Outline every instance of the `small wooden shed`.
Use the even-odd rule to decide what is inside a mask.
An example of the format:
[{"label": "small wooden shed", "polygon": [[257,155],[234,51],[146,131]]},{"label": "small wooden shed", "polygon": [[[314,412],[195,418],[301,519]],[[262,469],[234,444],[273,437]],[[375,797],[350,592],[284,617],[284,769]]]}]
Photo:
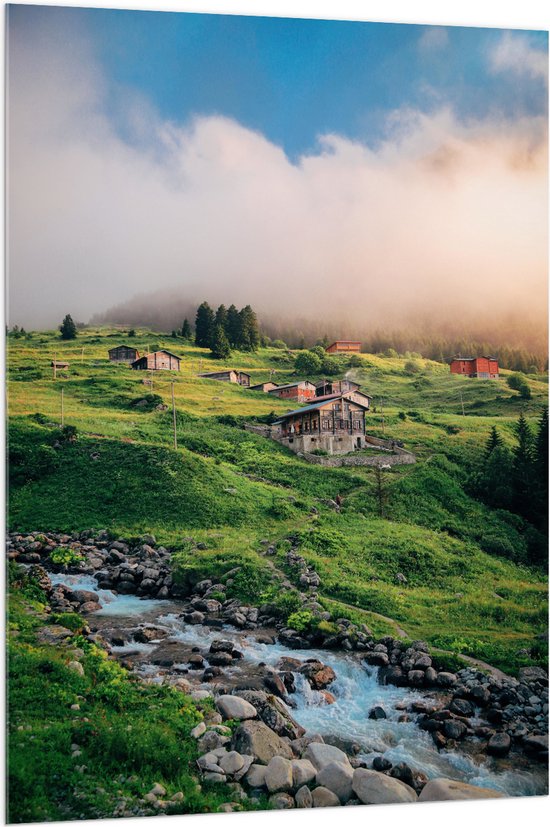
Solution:
[{"label": "small wooden shed", "polygon": [[123,345],[119,345],[109,350],[108,353],[110,361],[119,362],[126,362],[130,363],[140,358],[139,352],[137,349]]},{"label": "small wooden shed", "polygon": [[132,369],[139,370],[164,370],[179,371],[181,358],[167,350],[160,350],[155,352],[147,354],[135,360],[131,365]]}]

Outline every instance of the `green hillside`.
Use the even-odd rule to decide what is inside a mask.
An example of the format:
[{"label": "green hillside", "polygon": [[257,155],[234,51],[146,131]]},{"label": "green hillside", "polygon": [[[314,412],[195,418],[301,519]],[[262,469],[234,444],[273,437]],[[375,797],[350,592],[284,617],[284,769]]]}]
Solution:
[{"label": "green hillside", "polygon": [[[506,445],[515,445],[515,424],[522,411],[534,433],[547,399],[547,376],[529,376],[530,400],[523,400],[503,382],[482,382],[449,375],[448,366],[415,357],[386,357],[364,353],[350,373],[373,398],[373,409],[368,415],[368,432],[402,440],[419,457],[417,465],[396,467],[383,474],[383,516],[375,470],[368,468],[324,468],[306,463],[276,443],[243,430],[242,422],[287,411],[289,404],[268,395],[197,377],[197,373],[226,366],[185,341],[138,329],[133,338],[113,329],[84,329],[74,341],[62,342],[56,333],[35,333],[29,338],[10,338],[8,379],[10,479],[9,528],[19,531],[106,528],[124,537],[152,531],[159,541],[181,550],[182,565],[206,573],[241,562],[245,573],[234,587],[251,597],[270,584],[271,565],[284,569],[285,537],[298,534],[303,555],[314,563],[322,579],[321,594],[335,612],[360,616],[377,631],[393,631],[396,622],[412,637],[422,637],[442,648],[464,652],[512,669],[526,661],[521,649],[532,649],[537,662],[545,658],[539,638],[546,625],[546,582],[544,572],[534,567],[545,539],[537,528],[510,511],[492,509],[472,496],[472,475],[483,470],[485,445],[494,424]],[[107,349],[123,342],[144,351],[164,346],[182,357],[182,372],[147,374],[108,362]],[[271,378],[280,383],[295,378],[293,357],[283,350],[267,347],[255,353],[234,353],[226,365],[250,372],[254,383]],[[173,447],[171,400],[172,382],[176,401],[178,450]],[[278,553],[268,561],[260,552],[262,539],[278,544]],[[51,361],[54,357],[70,363],[53,381]],[[190,534],[205,545],[204,552],[190,551],[185,539]],[[62,401],[65,425],[76,427],[76,439],[60,431]],[[343,499],[342,511],[336,514],[329,503],[338,493]],[[351,367],[342,359],[342,375]]]}]

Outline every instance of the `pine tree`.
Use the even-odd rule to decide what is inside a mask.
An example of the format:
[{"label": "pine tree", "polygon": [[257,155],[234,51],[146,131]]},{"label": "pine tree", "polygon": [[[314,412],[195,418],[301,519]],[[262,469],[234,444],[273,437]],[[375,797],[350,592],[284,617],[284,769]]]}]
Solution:
[{"label": "pine tree", "polygon": [[227,359],[231,353],[231,349],[223,327],[220,323],[215,328],[211,348],[213,358],[218,359]]},{"label": "pine tree", "polygon": [[227,314],[225,330],[229,343],[232,348],[238,348],[240,344],[240,336],[241,322],[239,312],[234,304],[231,304],[227,311]]},{"label": "pine tree", "polygon": [[188,340],[192,338],[192,334],[191,325],[186,317],[183,322],[181,330],[181,334],[182,338]]},{"label": "pine tree", "polygon": [[227,310],[222,303],[218,308],[216,312],[215,319],[215,326],[221,326],[226,334],[227,336],[227,329],[226,331],[227,323],[227,317],[228,313]]},{"label": "pine tree", "polygon": [[240,322],[239,347],[243,350],[248,351],[256,351],[259,345],[260,339],[259,327],[256,315],[249,304],[239,312]]},{"label": "pine tree", "polygon": [[71,316],[67,314],[64,319],[62,323],[59,327],[62,339],[67,340],[75,339],[77,335],[77,329],[75,324]]},{"label": "pine tree", "polygon": [[214,314],[211,308],[207,302],[203,302],[197,310],[195,326],[195,344],[199,347],[210,347],[212,343],[214,330]]},{"label": "pine tree", "polygon": [[515,431],[518,444],[513,450],[513,480],[515,496],[514,509],[527,519],[531,519],[534,505],[532,500],[534,467],[533,454],[533,440],[531,430],[522,412],[515,427]]},{"label": "pine tree", "polygon": [[541,530],[548,534],[548,475],[549,471],[548,462],[549,441],[548,434],[548,408],[545,408],[539,420],[534,453],[535,476],[536,486],[536,497],[538,517],[537,521]]},{"label": "pine tree", "polygon": [[485,456],[489,457],[493,450],[503,444],[502,439],[500,435],[497,430],[496,426],[493,426],[491,430],[490,435],[487,442],[485,452]]}]

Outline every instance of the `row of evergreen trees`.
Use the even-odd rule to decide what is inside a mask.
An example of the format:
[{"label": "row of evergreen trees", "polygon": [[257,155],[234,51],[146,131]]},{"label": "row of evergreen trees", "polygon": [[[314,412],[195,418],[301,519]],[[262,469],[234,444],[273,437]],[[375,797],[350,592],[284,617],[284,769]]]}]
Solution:
[{"label": "row of evergreen trees", "polygon": [[548,409],[545,409],[533,431],[522,413],[514,427],[516,443],[512,449],[505,445],[497,427],[493,426],[486,446],[484,466],[475,479],[474,486],[478,495],[491,507],[505,510],[518,514],[547,536],[548,532]]},{"label": "row of evergreen trees", "polygon": [[[249,304],[239,311],[233,303],[228,309],[222,303],[215,312],[205,300],[197,309],[195,324],[195,345],[210,348],[214,358],[223,359],[228,358],[233,349],[252,352],[257,350],[260,344],[260,335],[259,326],[256,314]],[[186,319],[182,328],[182,335],[191,329]]]}]

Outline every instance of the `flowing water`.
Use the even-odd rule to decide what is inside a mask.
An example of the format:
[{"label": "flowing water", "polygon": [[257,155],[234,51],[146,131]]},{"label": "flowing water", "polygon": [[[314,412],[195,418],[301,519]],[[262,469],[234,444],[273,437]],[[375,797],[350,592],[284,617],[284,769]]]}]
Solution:
[{"label": "flowing water", "polygon": [[[99,595],[101,609],[90,617],[91,625],[97,617],[97,625],[130,630],[140,623],[151,623],[167,632],[165,640],[142,644],[133,641],[113,648],[113,653],[119,657],[132,656],[135,671],[151,680],[163,681],[162,670],[149,660],[159,644],[180,644],[186,652],[197,646],[204,653],[215,638],[232,639],[245,656],[229,668],[224,667],[224,680],[231,682],[262,664],[275,667],[283,656],[299,659],[317,658],[334,669],[337,678],[329,687],[336,700],[330,705],[321,693],[313,690],[303,676],[296,674],[296,692],[291,695],[293,706],[290,712],[309,734],[319,733],[328,741],[359,744],[361,757],[369,761],[381,752],[393,764],[403,762],[423,772],[430,778],[445,777],[500,791],[508,795],[540,795],[548,792],[545,767],[514,758],[496,760],[459,750],[438,752],[429,734],[419,729],[413,720],[399,722],[404,706],[427,698],[425,693],[404,688],[380,685],[377,680],[377,669],[365,666],[357,654],[339,653],[322,649],[290,649],[278,643],[269,644],[259,641],[254,632],[236,630],[228,626],[221,630],[199,625],[186,625],[178,613],[178,604],[165,600],[143,599],[133,595],[120,595],[99,588],[92,576],[52,574],[52,583],[63,583],[71,587],[93,590]],[[375,705],[383,706],[387,719],[373,720],[368,718],[368,712]],[[182,664],[175,663],[172,669],[186,670],[187,662],[182,659]],[[212,684],[204,683],[201,688],[212,689]]]}]

